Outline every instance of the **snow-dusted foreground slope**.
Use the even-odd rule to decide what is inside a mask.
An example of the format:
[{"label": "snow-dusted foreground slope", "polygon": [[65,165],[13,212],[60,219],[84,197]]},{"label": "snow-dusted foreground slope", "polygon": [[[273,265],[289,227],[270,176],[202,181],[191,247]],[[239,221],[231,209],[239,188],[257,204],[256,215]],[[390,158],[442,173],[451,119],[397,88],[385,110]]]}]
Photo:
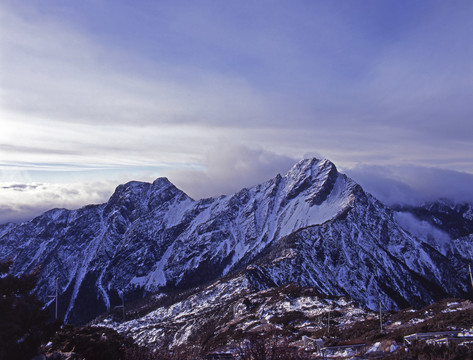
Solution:
[{"label": "snow-dusted foreground slope", "polygon": [[344,298],[328,298],[321,296],[313,289],[290,285],[258,291],[253,288],[245,275],[240,275],[229,279],[218,280],[194,294],[169,306],[162,306],[142,317],[121,323],[114,321],[110,318],[103,319],[98,325],[111,327],[124,334],[133,337],[138,344],[160,348],[167,347],[175,349],[182,347],[188,349],[194,346],[204,351],[236,349],[241,341],[252,334],[276,334],[290,338],[301,338],[302,334],[310,334],[327,327],[327,323],[331,320],[331,326],[348,326],[374,313],[357,307],[353,302]]},{"label": "snow-dusted foreground slope", "polygon": [[[359,357],[376,349],[376,359],[401,348],[401,354],[415,350],[403,345],[402,337],[413,338],[418,332],[435,331],[431,336],[442,342],[439,331],[450,331],[451,336],[459,336],[457,344],[462,342],[463,336],[471,336],[471,320],[473,316],[473,305],[469,300],[449,299],[434,303],[423,309],[405,309],[398,312],[382,312],[380,321],[380,313],[361,308],[345,297],[323,296],[316,289],[292,284],[256,291],[249,280],[250,271],[244,271],[235,276],[218,280],[176,301],[156,303],[154,311],[121,323],[121,314],[109,315],[95,321],[95,325],[110,327],[134,339],[138,344],[157,349],[170,349],[175,353],[191,353],[204,354],[218,352],[244,353],[245,349],[256,349],[250,345],[252,340],[259,344],[264,343],[272,352],[276,345],[286,349],[296,350],[302,358],[324,357],[319,347],[322,342],[327,346],[341,345],[341,348],[324,349],[331,352],[340,352],[337,357]],[[367,344],[364,346],[350,348],[349,344]],[[129,308],[129,317],[137,313]],[[167,297],[159,294],[160,300]],[[383,331],[379,331],[382,323]]]},{"label": "snow-dusted foreground slope", "polygon": [[45,300],[52,294],[57,276],[60,290],[60,311],[69,322],[80,323],[91,319],[103,311],[119,303],[118,293],[124,290],[128,297],[175,288],[190,288],[250,266],[250,278],[253,286],[260,288],[291,282],[312,286],[327,294],[347,295],[370,307],[380,295],[387,308],[427,303],[446,294],[457,296],[466,291],[466,274],[462,272],[469,256],[460,257],[453,245],[448,255],[410,235],[397,224],[391,212],[353,181],[339,172],[331,161],[311,159],[299,162],[284,176],[279,175],[264,183],[229,196],[194,201],[163,177],[152,183],[132,182],[119,186],[106,204],[88,206],[74,211],[59,209],[52,210],[24,224],[0,226],[1,260],[13,258],[13,272],[18,274],[42,267],[36,292]]}]

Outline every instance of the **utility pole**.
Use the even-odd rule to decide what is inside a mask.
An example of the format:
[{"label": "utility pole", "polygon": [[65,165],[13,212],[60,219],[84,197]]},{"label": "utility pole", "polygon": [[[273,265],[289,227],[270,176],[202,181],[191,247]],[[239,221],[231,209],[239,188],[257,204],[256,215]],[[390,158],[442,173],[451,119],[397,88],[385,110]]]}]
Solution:
[{"label": "utility pole", "polygon": [[381,332],[383,331],[383,327],[382,312],[382,308],[381,299],[380,297],[379,304],[379,310],[380,326],[380,330]]},{"label": "utility pole", "polygon": [[123,321],[125,321],[125,313],[124,298],[124,293],[122,290],[122,309]]},{"label": "utility pole", "polygon": [[57,322],[58,316],[58,279],[56,276],[55,283],[55,319]]},{"label": "utility pole", "polygon": [[328,337],[330,337],[330,309],[328,312]]},{"label": "utility pole", "polygon": [[58,279],[56,276],[55,281],[55,295],[49,296],[50,298],[54,298],[55,300],[55,321],[57,321],[58,317]]},{"label": "utility pole", "polygon": [[469,265],[469,273],[472,286],[472,290],[473,288],[473,278],[472,273],[471,266],[469,263],[468,267]]},{"label": "utility pole", "polygon": [[380,281],[379,277],[377,280],[377,281],[378,301],[379,299],[379,311],[380,327],[380,331],[382,334],[383,330],[383,326],[382,311],[381,293],[379,285]]},{"label": "utility pole", "polygon": [[117,309],[121,308],[122,309],[122,313],[123,323],[125,320],[125,314],[124,297],[124,289],[123,291],[122,289],[121,294],[122,305],[116,306],[115,309]]}]

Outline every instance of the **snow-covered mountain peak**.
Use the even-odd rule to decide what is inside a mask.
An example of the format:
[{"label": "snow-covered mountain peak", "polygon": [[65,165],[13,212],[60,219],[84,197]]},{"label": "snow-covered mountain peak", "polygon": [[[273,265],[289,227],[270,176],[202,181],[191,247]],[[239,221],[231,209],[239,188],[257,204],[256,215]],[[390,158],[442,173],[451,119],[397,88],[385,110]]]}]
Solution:
[{"label": "snow-covered mountain peak", "polygon": [[313,158],[303,160],[297,163],[284,177],[287,192],[286,199],[290,200],[294,198],[304,198],[311,206],[316,205],[320,205],[325,201],[332,191],[339,176],[336,166],[328,160],[320,160]]},{"label": "snow-covered mountain peak", "polygon": [[299,179],[304,179],[308,177],[316,176],[319,172],[322,167],[327,166],[335,166],[330,161],[326,160],[320,160],[316,158],[311,158],[309,159],[304,159],[298,162],[289,170],[285,176],[288,179],[295,181]]},{"label": "snow-covered mountain peak", "polygon": [[152,206],[157,204],[150,204],[157,201],[161,202],[168,201],[174,197],[178,197],[183,199],[188,198],[186,194],[173,185],[166,177],[161,177],[156,179],[153,183],[142,182],[138,181],[132,181],[118,186],[107,203],[107,207],[114,205],[123,204],[121,205],[132,204],[134,208],[138,205],[148,205]]},{"label": "snow-covered mountain peak", "polygon": [[[36,290],[39,296],[46,301],[55,288],[53,279],[58,278],[61,314],[67,321],[81,323],[120,302],[118,294],[123,290],[127,296],[140,296],[144,293],[194,287],[240,271],[262,259],[259,264],[264,284],[295,282],[314,287],[327,294],[347,294],[368,305],[381,288],[387,307],[428,302],[446,292],[456,295],[463,291],[461,285],[444,283],[444,279],[453,279],[457,270],[436,250],[426,246],[399,227],[389,210],[366,193],[353,180],[338,172],[333,162],[313,158],[300,161],[283,176],[279,175],[265,182],[230,195],[194,201],[165,178],[158,178],[152,183],[134,181],[119,186],[106,204],[87,206],[77,210],[57,210],[46,213],[32,221],[9,227],[0,227],[0,259],[14,258],[12,272],[19,274],[30,271],[38,266],[42,268]],[[381,284],[373,274],[386,274]]]}]

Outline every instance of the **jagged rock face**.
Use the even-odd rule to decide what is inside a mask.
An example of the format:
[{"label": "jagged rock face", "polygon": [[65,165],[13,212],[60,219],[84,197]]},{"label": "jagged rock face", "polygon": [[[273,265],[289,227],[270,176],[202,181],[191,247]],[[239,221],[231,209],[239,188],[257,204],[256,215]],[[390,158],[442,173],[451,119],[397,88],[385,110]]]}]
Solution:
[{"label": "jagged rock face", "polygon": [[465,287],[449,283],[463,260],[453,268],[437,249],[414,238],[398,226],[389,210],[363,191],[359,185],[337,171],[335,165],[326,160],[309,159],[299,162],[284,176],[279,175],[264,183],[229,196],[194,201],[164,178],[157,179],[153,184],[134,182],[120,185],[106,204],[88,206],[74,211],[59,209],[52,210],[33,220],[19,225],[6,225],[0,228],[1,259],[14,258],[13,273],[20,274],[41,266],[41,274],[36,291],[45,300],[53,293],[56,276],[61,294],[60,311],[69,322],[82,323],[119,303],[118,293],[124,291],[128,294],[197,286],[252,265],[256,285],[282,284],[291,281],[315,287],[325,294],[347,294],[366,305],[371,305],[380,292],[386,307],[425,303],[446,293],[458,296]]}]

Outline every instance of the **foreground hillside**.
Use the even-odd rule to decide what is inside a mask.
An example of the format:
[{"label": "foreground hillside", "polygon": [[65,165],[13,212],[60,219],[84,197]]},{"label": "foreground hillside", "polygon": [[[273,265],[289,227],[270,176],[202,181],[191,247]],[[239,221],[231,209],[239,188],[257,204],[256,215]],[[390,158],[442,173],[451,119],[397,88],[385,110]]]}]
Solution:
[{"label": "foreground hillside", "polygon": [[320,294],[346,296],[371,309],[377,309],[380,301],[384,309],[395,309],[411,306],[419,307],[449,296],[459,297],[467,295],[468,283],[467,265],[473,258],[472,235],[451,242],[447,248],[434,239],[426,240],[414,236],[399,225],[393,212],[366,192],[351,179],[338,172],[334,164],[327,160],[308,159],[299,162],[286,174],[232,195],[194,201],[163,177],[152,183],[131,182],[118,187],[107,203],[87,206],[77,210],[53,209],[27,223],[0,225],[0,260],[12,259],[12,273],[18,275],[40,269],[36,293],[42,300],[51,304],[57,278],[59,297],[59,315],[69,323],[82,324],[121,303],[122,293],[127,302],[154,294],[163,294],[190,289],[244,272],[250,290],[263,290],[292,283],[312,288]]},{"label": "foreground hillside", "polygon": [[[368,357],[419,358],[420,354],[438,353],[439,358],[452,358],[457,352],[471,354],[473,349],[468,343],[473,340],[473,305],[469,300],[447,299],[417,310],[410,308],[395,312],[382,309],[381,313],[363,309],[352,301],[342,297],[327,297],[313,289],[292,284],[259,291],[249,289],[247,280],[243,275],[224,281],[220,280],[193,293],[181,294],[181,297],[154,299],[153,310],[144,315],[140,315],[147,304],[130,305],[126,316],[136,318],[123,322],[120,313],[110,314],[97,321],[95,326],[106,326],[134,339],[138,345],[162,351],[168,350],[181,356],[202,357],[210,353],[230,353],[239,358],[245,359],[249,352],[253,352],[252,359],[260,359],[254,353],[265,351],[268,359],[313,359],[322,358],[323,354],[351,358],[355,355]],[[415,334],[424,333],[426,341],[415,340]],[[444,344],[446,336],[450,338],[451,346]]]}]

